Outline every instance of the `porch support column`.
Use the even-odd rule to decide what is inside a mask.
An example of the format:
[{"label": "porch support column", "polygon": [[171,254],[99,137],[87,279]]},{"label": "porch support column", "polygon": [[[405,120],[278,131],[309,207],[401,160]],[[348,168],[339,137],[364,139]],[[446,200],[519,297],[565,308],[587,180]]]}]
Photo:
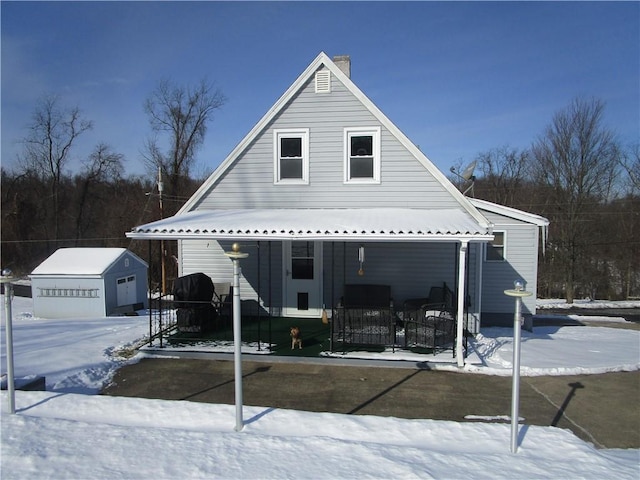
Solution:
[{"label": "porch support column", "polygon": [[462,240],[460,246],[459,252],[458,271],[457,300],[457,317],[456,352],[457,364],[460,368],[464,366],[463,338],[464,332],[464,303],[465,293],[466,261],[468,242],[467,240]]}]

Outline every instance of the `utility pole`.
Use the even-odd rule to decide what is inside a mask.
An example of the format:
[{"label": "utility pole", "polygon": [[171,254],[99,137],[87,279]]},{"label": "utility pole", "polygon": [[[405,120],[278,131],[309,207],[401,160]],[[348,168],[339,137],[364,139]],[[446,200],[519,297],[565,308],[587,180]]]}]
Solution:
[{"label": "utility pole", "polygon": [[[165,257],[164,240],[161,239],[160,243],[161,255],[161,292],[163,296],[166,292],[166,280],[165,261]],[[158,182],[159,202],[160,220],[164,219],[163,210],[163,184],[162,180],[161,167],[158,167]]]}]

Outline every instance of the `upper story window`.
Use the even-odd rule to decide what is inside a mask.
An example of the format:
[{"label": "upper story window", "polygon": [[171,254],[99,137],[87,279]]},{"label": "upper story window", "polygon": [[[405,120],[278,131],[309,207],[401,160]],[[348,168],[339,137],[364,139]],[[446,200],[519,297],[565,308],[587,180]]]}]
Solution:
[{"label": "upper story window", "polygon": [[504,261],[506,257],[506,232],[500,231],[493,231],[494,239],[486,244],[485,257],[485,261]]},{"label": "upper story window", "polygon": [[345,183],[380,183],[380,127],[367,127],[365,128],[347,128],[344,132],[345,159],[344,172],[344,179]]},{"label": "upper story window", "polygon": [[295,129],[293,130],[274,130],[274,183],[279,184],[308,184],[309,158],[309,129]]}]

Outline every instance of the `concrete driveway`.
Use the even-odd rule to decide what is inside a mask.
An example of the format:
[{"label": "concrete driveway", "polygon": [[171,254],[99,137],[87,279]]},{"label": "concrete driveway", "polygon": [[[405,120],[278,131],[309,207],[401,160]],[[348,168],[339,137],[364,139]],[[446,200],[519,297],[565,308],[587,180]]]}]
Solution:
[{"label": "concrete driveway", "polygon": [[[279,361],[273,357],[243,360],[243,396],[245,405],[323,412],[464,421],[510,421],[501,417],[510,417],[511,401],[511,377],[503,377],[435,371],[423,369],[360,365],[356,366],[338,365],[330,359],[324,362]],[[640,448],[640,371],[596,375],[533,377],[520,377],[520,414],[524,425],[553,426],[571,430],[575,435],[599,448]],[[146,359],[120,369],[112,382],[102,393],[106,395],[126,396],[227,404],[234,404],[234,365],[231,357],[227,360],[162,358]]]}]

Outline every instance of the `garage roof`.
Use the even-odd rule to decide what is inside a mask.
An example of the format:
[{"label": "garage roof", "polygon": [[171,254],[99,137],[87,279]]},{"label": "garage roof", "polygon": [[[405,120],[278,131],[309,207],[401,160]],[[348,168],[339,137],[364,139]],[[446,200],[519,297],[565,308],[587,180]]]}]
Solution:
[{"label": "garage roof", "polygon": [[[82,247],[80,248],[61,248],[56,251],[32,271],[31,275],[100,275],[107,271],[109,267],[128,251],[124,248],[98,248]],[[131,253],[130,254],[140,261],[140,262],[147,264]]]}]

